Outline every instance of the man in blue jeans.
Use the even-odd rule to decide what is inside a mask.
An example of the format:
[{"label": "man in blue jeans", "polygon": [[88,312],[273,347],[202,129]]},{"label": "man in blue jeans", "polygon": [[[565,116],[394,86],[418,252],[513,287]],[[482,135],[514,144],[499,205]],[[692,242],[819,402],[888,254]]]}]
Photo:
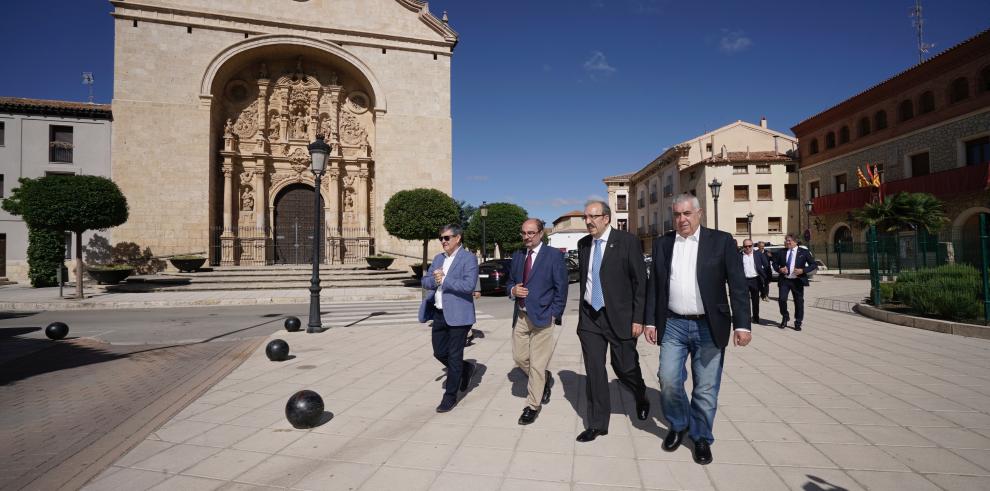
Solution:
[{"label": "man in blue jeans", "polygon": [[462,231],[459,225],[447,225],[441,230],[439,238],[444,251],[434,258],[430,271],[423,276],[422,287],[428,291],[419,308],[419,322],[433,321],[431,335],[434,357],[446,367],[447,373],[444,396],[435,411],[442,413],[452,410],[457,405],[457,392],[467,390],[475,367],[462,359],[467,336],[476,320],[473,295],[478,278],[478,266],[475,256],[461,248]]},{"label": "man in blue jeans", "polygon": [[[694,461],[702,466],[713,460],[710,446],[714,441],[712,430],[716,412],[725,349],[730,337],[730,329],[734,326],[732,336],[735,346],[746,346],[751,340],[751,317],[748,292],[741,258],[734,239],[728,233],[700,227],[702,210],[696,197],[686,194],[675,197],[672,208],[676,232],[668,233],[654,242],[650,279],[647,283],[647,300],[645,316],[647,342],[661,345],[660,356],[661,405],[670,428],[661,446],[663,450],[672,452],[680,446],[686,435],[694,442]],[[694,389],[689,400],[684,387],[687,375],[685,364],[690,355]]]}]

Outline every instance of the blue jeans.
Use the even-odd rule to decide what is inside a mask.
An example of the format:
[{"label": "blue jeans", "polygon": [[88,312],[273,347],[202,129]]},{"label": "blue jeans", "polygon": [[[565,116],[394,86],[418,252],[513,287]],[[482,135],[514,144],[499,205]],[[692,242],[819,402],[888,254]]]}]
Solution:
[{"label": "blue jeans", "polygon": [[[697,321],[674,318],[668,318],[661,343],[659,376],[662,386],[660,399],[663,412],[671,426],[670,431],[681,431],[688,427],[691,439],[696,442],[704,439],[711,443],[715,442],[712,430],[716,411],[723,364],[724,350],[714,344],[708,324],[706,320]],[[689,401],[684,387],[687,376],[686,361],[690,353],[691,359],[693,390]]]}]

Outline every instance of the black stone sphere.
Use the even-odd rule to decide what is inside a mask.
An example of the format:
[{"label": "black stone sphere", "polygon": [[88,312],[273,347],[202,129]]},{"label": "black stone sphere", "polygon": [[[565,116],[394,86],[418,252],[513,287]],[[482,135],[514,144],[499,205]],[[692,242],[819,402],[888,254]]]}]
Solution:
[{"label": "black stone sphere", "polygon": [[266,354],[269,360],[274,361],[283,361],[288,358],[290,349],[288,343],[280,339],[276,339],[269,342],[266,347]]},{"label": "black stone sphere", "polygon": [[45,332],[46,336],[53,340],[60,340],[66,337],[68,333],[69,329],[65,323],[59,322],[53,322],[46,327]]},{"label": "black stone sphere", "polygon": [[287,331],[291,332],[295,332],[300,330],[301,326],[301,322],[299,318],[292,316],[290,316],[285,319],[284,326]]},{"label": "black stone sphere", "polygon": [[291,396],[286,405],[285,413],[287,419],[294,428],[300,429],[313,428],[319,424],[324,411],[324,403],[320,395],[313,391],[309,390],[302,390]]}]

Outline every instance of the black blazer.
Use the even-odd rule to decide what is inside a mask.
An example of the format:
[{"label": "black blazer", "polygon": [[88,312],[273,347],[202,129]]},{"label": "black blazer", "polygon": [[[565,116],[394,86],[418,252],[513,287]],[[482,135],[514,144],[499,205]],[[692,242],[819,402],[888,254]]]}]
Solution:
[{"label": "black blazer", "polygon": [[[772,276],[769,259],[765,255],[754,249],[753,253],[754,261],[754,266],[762,284],[768,284]],[[740,255],[744,257],[744,254]]]},{"label": "black blazer", "polygon": [[[608,242],[604,244],[603,262],[600,271],[605,304],[605,314],[616,335],[621,339],[632,339],[632,323],[643,323],[646,287],[646,267],[639,240],[632,234],[612,228],[609,234]],[[578,241],[580,275],[580,302],[584,302],[587,286],[588,269],[593,249],[593,236],[589,234]],[[582,329],[584,324],[591,321],[585,317],[583,309],[580,309],[578,329]]]},{"label": "black blazer", "polygon": [[[811,253],[807,250],[797,246],[797,255],[794,264],[796,269],[803,269],[803,273],[796,278],[801,282],[803,286],[809,286],[809,279],[806,273],[817,270],[817,264]],[[772,256],[773,270],[778,272],[778,282],[782,281],[787,276],[779,273],[779,268],[788,266],[786,258],[788,249],[784,248]]]},{"label": "black blazer", "polygon": [[[751,330],[751,316],[748,291],[740,253],[737,249],[735,240],[728,233],[701,227],[697,260],[697,277],[704,309],[713,340],[718,347],[723,348],[728,345],[732,327]],[[676,232],[670,232],[654,241],[652,268],[647,289],[646,324],[658,328],[657,340],[662,340],[668,314],[669,286],[672,255]],[[728,284],[728,296],[726,290]]]}]

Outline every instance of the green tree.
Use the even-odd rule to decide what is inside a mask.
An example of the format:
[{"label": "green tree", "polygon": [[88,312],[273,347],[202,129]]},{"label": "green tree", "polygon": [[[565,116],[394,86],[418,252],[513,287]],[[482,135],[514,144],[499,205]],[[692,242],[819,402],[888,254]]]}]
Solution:
[{"label": "green tree", "polygon": [[901,192],[888,197],[882,202],[869,203],[854,213],[854,218],[863,225],[876,225],[879,232],[894,233],[901,231],[916,230],[923,229],[930,234],[938,231],[947,220],[944,210],[943,203],[932,195],[927,193],[911,193]]},{"label": "green tree", "polygon": [[3,201],[2,208],[12,214],[22,216],[29,227],[53,231],[70,231],[76,234],[76,286],[77,298],[83,299],[82,268],[82,233],[89,230],[104,230],[125,223],[128,217],[128,208],[126,199],[115,183],[105,177],[70,175],[52,175],[34,179],[23,178],[19,180],[19,187],[12,192],[11,196]]},{"label": "green tree", "polygon": [[463,228],[467,228],[472,217],[479,208],[463,200],[458,200],[457,203],[460,209],[460,223]]},{"label": "green tree", "polygon": [[[489,203],[488,208],[488,214],[485,220],[485,233],[487,244],[487,250],[490,254],[494,249],[494,245],[498,245],[502,258],[510,257],[512,252],[523,247],[519,232],[522,223],[528,218],[527,211],[520,206],[510,203]],[[479,250],[481,242],[481,224],[480,211],[476,211],[472,216],[465,231],[465,242],[469,248]]]},{"label": "green tree", "polygon": [[28,227],[28,247],[27,251],[28,263],[28,277],[31,285],[36,288],[55,286],[59,284],[59,277],[64,266],[65,246],[65,239],[64,232]]},{"label": "green tree", "polygon": [[421,240],[423,244],[422,264],[426,263],[428,259],[428,242],[436,237],[441,227],[450,223],[460,224],[460,207],[450,196],[436,189],[422,188],[416,189],[399,191],[392,196],[385,205],[384,214],[384,225],[389,234],[404,240]]}]

